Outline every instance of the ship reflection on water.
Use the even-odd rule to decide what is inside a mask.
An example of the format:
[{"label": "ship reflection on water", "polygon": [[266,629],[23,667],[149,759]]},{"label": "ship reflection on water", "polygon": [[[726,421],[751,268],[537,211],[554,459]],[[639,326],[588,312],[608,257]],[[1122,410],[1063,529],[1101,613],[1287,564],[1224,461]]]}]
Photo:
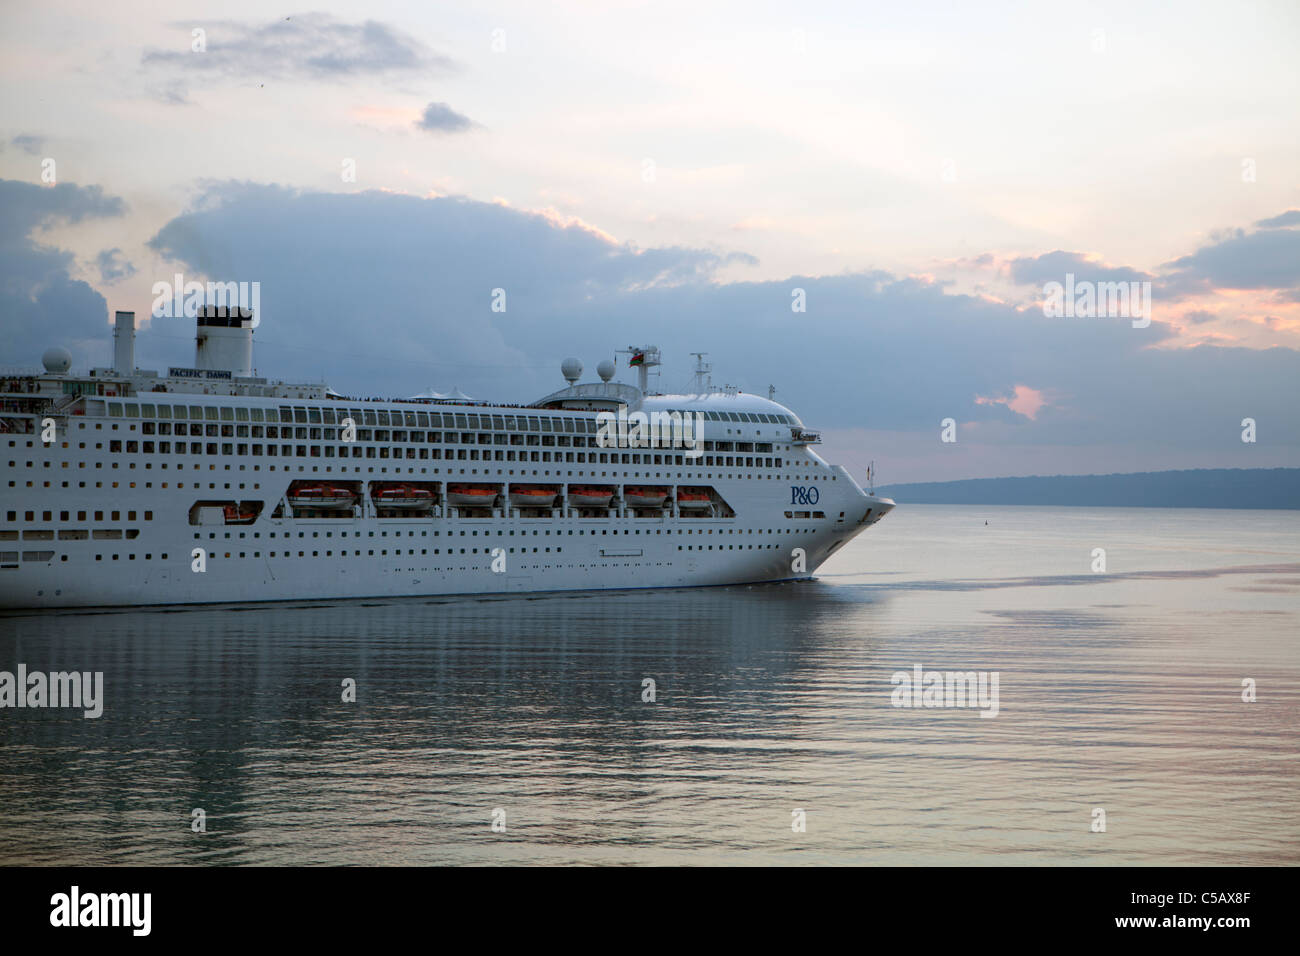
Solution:
[{"label": "ship reflection on water", "polygon": [[[911,506],[842,550],[814,582],[721,588],[0,614],[0,669],[103,671],[103,716],[90,720],[71,710],[0,710],[0,863],[326,864],[523,863],[896,863],[1294,864],[1300,839],[1300,799],[1293,758],[1300,678],[1293,637],[1300,620],[1300,514],[1124,509],[973,509]],[[997,682],[998,708],[894,706],[896,673],[975,672]],[[1083,571],[1098,539],[1126,570],[1106,575]],[[1242,677],[1258,682],[1258,702],[1241,701]],[[1105,808],[1109,832],[1091,832],[1094,809]],[[191,830],[194,809],[206,813],[206,833]]]},{"label": "ship reflection on water", "polygon": [[[37,615],[0,621],[5,643],[32,668],[103,670],[107,702],[102,719],[76,722],[59,712],[26,712],[20,740],[10,725],[5,748],[33,756],[3,787],[22,807],[0,829],[0,859],[71,862],[88,857],[116,862],[293,862],[429,862],[446,859],[459,839],[481,843],[476,824],[499,805],[507,810],[506,841],[518,840],[556,816],[590,814],[602,800],[645,801],[664,783],[680,788],[696,774],[687,761],[663,778],[654,765],[675,750],[699,755],[734,739],[779,741],[794,734],[801,710],[786,692],[821,665],[820,641],[846,624],[843,605],[817,583],[486,598],[247,605]],[[52,827],[63,812],[89,823],[95,836],[23,854],[22,823]],[[191,809],[205,809],[208,831],[200,836],[188,830]],[[393,844],[359,838],[373,826],[396,838]],[[355,703],[342,700],[348,679],[356,682]]]}]

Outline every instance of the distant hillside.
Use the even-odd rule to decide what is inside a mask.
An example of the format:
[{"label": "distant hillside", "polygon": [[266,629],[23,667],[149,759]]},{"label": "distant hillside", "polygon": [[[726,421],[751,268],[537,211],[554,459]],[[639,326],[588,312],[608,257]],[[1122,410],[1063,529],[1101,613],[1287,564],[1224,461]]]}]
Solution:
[{"label": "distant hillside", "polygon": [[1207,469],[1101,475],[978,479],[893,485],[876,488],[876,493],[903,503],[930,504],[1096,506],[1119,507],[1197,507],[1255,509],[1300,509],[1300,468],[1275,468],[1271,469]]}]

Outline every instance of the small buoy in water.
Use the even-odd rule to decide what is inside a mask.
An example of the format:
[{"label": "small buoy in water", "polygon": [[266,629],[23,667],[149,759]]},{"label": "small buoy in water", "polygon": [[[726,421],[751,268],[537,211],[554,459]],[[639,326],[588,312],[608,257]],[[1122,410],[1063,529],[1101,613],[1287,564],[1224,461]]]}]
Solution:
[{"label": "small buoy in water", "polygon": [[985,526],[988,526],[988,522],[986,519],[985,524]]}]

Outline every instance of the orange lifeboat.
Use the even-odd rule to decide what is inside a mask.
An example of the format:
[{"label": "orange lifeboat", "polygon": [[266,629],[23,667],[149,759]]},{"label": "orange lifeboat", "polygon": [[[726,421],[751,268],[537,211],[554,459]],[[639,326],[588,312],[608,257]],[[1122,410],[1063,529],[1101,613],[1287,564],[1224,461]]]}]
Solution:
[{"label": "orange lifeboat", "polygon": [[516,485],[509,486],[509,497],[511,506],[518,508],[550,508],[553,504],[558,493],[558,489],[552,486]]},{"label": "orange lifeboat", "polygon": [[447,489],[447,500],[449,505],[464,508],[491,508],[494,504],[499,491],[493,486],[458,484],[448,484]]},{"label": "orange lifeboat", "polygon": [[668,489],[663,487],[627,486],[625,490],[624,499],[628,507],[635,508],[661,508],[668,496]]},{"label": "orange lifeboat", "polygon": [[381,483],[372,486],[371,496],[376,507],[387,509],[423,509],[429,507],[434,499],[434,493],[428,489],[405,483]]},{"label": "orange lifeboat", "polygon": [[698,488],[678,488],[676,498],[679,510],[704,510],[710,508],[712,504],[712,500],[707,490]]},{"label": "orange lifeboat", "polygon": [[570,506],[581,508],[607,508],[613,496],[613,488],[601,486],[588,486],[578,485],[570,487],[568,493],[568,502]]},{"label": "orange lifeboat", "polygon": [[225,524],[252,524],[256,519],[259,512],[257,508],[247,505],[240,507],[233,504],[226,504],[223,509]]},{"label": "orange lifeboat", "polygon": [[350,509],[355,503],[357,495],[352,489],[344,486],[325,484],[316,484],[298,487],[290,491],[288,498],[289,504],[295,508],[334,510]]}]

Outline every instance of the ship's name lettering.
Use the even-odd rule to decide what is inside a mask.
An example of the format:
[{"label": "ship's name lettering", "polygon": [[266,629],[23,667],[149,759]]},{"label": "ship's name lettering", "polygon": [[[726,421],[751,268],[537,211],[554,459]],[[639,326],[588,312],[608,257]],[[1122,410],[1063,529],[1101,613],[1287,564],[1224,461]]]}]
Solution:
[{"label": "ship's name lettering", "polygon": [[175,378],[192,378],[223,379],[228,380],[232,378],[232,372],[228,370],[219,370],[173,367],[169,367],[168,376]]}]

